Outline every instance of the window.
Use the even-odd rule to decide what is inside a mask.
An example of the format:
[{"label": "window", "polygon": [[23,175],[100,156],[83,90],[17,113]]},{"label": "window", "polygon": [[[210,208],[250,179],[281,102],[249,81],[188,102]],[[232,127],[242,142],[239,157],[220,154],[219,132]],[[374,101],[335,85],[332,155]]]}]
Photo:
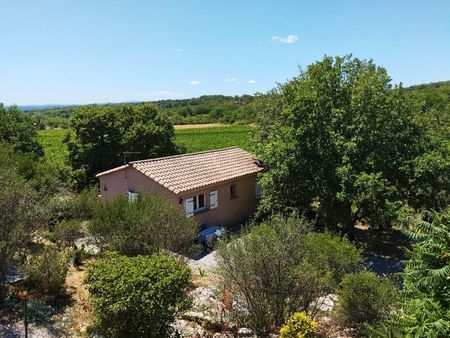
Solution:
[{"label": "window", "polygon": [[138,195],[138,193],[133,191],[128,190],[127,192],[128,200],[129,202],[133,202],[137,199]]},{"label": "window", "polygon": [[236,185],[234,184],[232,185],[230,185],[230,197],[232,198],[237,197],[236,192]]},{"label": "window", "polygon": [[194,212],[197,211],[201,210],[205,208],[205,198],[204,194],[200,194],[193,197],[194,208]]}]

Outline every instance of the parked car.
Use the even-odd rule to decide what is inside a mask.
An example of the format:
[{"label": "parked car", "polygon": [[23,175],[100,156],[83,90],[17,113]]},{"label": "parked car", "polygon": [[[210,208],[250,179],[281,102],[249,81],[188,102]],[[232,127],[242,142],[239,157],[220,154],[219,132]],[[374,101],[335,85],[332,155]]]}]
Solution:
[{"label": "parked car", "polygon": [[198,233],[197,241],[198,243],[203,245],[205,249],[211,249],[215,246],[214,245],[218,238],[223,237],[226,233],[226,232],[225,228],[219,225],[215,226],[205,228]]}]

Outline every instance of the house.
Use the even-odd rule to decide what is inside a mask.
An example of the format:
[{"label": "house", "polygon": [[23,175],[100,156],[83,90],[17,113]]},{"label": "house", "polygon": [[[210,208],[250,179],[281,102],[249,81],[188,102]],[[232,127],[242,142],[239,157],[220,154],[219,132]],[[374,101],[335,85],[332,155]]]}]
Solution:
[{"label": "house", "polygon": [[237,225],[248,219],[255,210],[260,193],[260,188],[257,182],[257,174],[265,168],[249,153],[237,147],[172,156],[131,162],[125,165],[97,174],[100,182],[101,196],[103,200],[110,200],[121,194],[127,196],[131,202],[140,192],[151,191],[165,197],[182,208],[186,213],[187,217],[194,217],[200,224],[208,226],[218,225],[227,226]]}]

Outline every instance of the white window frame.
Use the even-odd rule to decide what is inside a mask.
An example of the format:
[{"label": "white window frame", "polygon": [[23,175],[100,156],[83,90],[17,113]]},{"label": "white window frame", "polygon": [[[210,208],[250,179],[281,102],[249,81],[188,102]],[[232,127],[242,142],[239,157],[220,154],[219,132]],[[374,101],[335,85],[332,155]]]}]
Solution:
[{"label": "white window frame", "polygon": [[[207,209],[206,204],[205,194],[201,193],[203,194],[199,194],[192,197],[194,202],[194,213],[198,213],[199,212]],[[203,195],[203,207],[198,207],[199,206],[199,202],[200,198],[198,197],[201,195]],[[197,206],[197,209],[196,207]]]}]

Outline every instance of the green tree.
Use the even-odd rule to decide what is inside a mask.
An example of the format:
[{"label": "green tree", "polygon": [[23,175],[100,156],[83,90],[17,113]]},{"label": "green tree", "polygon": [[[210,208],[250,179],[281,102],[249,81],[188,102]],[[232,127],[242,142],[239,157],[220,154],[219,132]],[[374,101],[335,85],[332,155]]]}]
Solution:
[{"label": "green tree", "polygon": [[0,162],[0,243],[0,300],[2,300],[4,293],[4,285],[6,274],[7,266],[15,260],[19,260],[23,255],[25,251],[27,243],[31,236],[33,230],[37,228],[41,223],[43,216],[42,210],[38,207],[38,196],[34,190],[30,188],[26,181],[15,172],[13,167],[4,167],[2,162]]},{"label": "green tree", "polygon": [[188,304],[187,289],[190,285],[191,275],[189,267],[184,263],[175,258],[156,254],[151,256],[126,257],[117,255],[108,255],[89,266],[86,281],[95,315],[98,321],[98,331],[108,337],[169,337],[172,331],[170,325],[173,321],[177,313],[187,308]]},{"label": "green tree", "polygon": [[8,143],[13,145],[14,149],[23,152],[33,152],[39,155],[43,155],[43,151],[37,140],[37,131],[34,127],[32,118],[28,115],[22,112],[15,106],[5,108],[1,102],[0,105],[0,142]]},{"label": "green tree", "polygon": [[0,142],[3,143],[11,144],[16,151],[27,152],[33,152],[39,155],[43,155],[43,150],[37,141],[37,132],[30,116],[22,112],[15,106],[11,106],[6,109],[0,102]]},{"label": "green tree", "polygon": [[96,182],[95,175],[100,172],[123,164],[123,151],[139,152],[138,158],[151,158],[176,154],[177,149],[173,142],[174,134],[173,126],[168,117],[158,112],[154,106],[149,104],[135,105],[89,106],[78,108],[73,114],[71,120],[71,125],[74,131],[73,135],[68,132],[66,140],[69,150],[69,162],[73,168],[78,187],[83,188]]},{"label": "green tree", "polygon": [[137,200],[130,203],[124,196],[119,196],[114,200],[104,204],[100,203],[94,208],[92,221],[89,226],[89,231],[97,238],[100,245],[110,250],[115,250],[122,254],[130,256],[142,254],[149,254],[163,249],[175,252],[187,252],[193,244],[197,235],[198,224],[191,219],[187,218],[180,208],[161,196],[149,192],[138,196]]},{"label": "green tree", "polygon": [[[255,147],[257,155],[270,169],[263,177],[262,182],[265,192],[260,210],[262,214],[278,210],[298,210],[306,215],[317,218],[318,223],[336,229],[344,229],[352,239],[354,226],[358,222],[363,222],[374,227],[386,226],[396,219],[398,210],[407,202],[416,208],[444,206],[450,189],[450,165],[448,149],[442,142],[437,142],[418,121],[415,114],[416,103],[401,87],[391,88],[390,79],[385,69],[371,62],[348,57],[326,58],[309,66],[300,76],[259,98],[257,105],[259,113],[257,129],[255,135]],[[427,162],[430,158],[434,159],[431,170],[425,170],[423,166],[416,168],[417,163]]]},{"label": "green tree", "polygon": [[361,259],[360,252],[345,239],[327,234],[313,233],[308,233],[311,228],[309,223],[295,216],[286,219],[279,215],[274,215],[264,222],[246,229],[242,235],[220,246],[218,252],[219,267],[220,275],[225,285],[238,294],[245,302],[249,310],[249,325],[259,334],[264,335],[280,327],[291,313],[301,310],[314,312],[315,308],[311,308],[312,301],[324,294],[334,291],[344,274],[359,270]]},{"label": "green tree", "polygon": [[426,214],[426,220],[419,221],[415,220],[411,222],[412,229],[407,232],[414,242],[412,249],[409,253],[409,257],[403,274],[404,280],[404,285],[401,295],[399,306],[399,311],[394,312],[389,320],[375,329],[369,327],[371,337],[392,337],[441,338],[450,337],[450,210],[440,213]]}]

